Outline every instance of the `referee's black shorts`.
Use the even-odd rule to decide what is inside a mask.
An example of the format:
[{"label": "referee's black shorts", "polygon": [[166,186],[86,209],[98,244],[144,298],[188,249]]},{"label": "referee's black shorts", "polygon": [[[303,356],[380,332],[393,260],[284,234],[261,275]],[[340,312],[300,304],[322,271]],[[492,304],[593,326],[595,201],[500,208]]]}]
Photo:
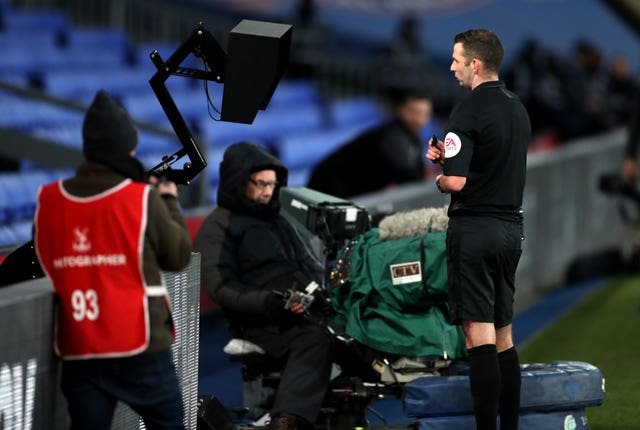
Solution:
[{"label": "referee's black shorts", "polygon": [[457,325],[464,321],[486,322],[495,324],[496,328],[507,326],[512,322],[515,285],[515,274],[522,250],[523,232],[523,222],[507,221],[491,217],[481,216],[457,216],[449,219],[446,242],[450,313],[452,322]]}]

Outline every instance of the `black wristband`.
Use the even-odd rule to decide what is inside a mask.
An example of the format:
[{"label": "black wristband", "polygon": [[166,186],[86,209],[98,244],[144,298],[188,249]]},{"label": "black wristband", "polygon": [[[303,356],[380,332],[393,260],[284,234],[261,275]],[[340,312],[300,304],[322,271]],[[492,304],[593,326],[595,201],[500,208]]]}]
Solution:
[{"label": "black wristband", "polygon": [[444,193],[444,190],[441,188],[440,183],[440,178],[438,178],[435,182],[435,184],[438,189],[441,193]]}]

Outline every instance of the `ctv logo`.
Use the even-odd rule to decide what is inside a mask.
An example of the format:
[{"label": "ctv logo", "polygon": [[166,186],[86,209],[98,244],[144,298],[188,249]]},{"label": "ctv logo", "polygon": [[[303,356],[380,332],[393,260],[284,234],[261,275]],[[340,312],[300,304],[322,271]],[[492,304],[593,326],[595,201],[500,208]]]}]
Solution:
[{"label": "ctv logo", "polygon": [[13,430],[32,429],[33,421],[34,402],[36,387],[37,360],[33,358],[24,363],[16,363],[11,365],[3,362],[0,366],[0,423],[5,430]]},{"label": "ctv logo", "polygon": [[411,262],[395,264],[389,266],[393,285],[398,285],[415,282],[419,282],[422,280],[421,269],[421,265],[420,261]]}]

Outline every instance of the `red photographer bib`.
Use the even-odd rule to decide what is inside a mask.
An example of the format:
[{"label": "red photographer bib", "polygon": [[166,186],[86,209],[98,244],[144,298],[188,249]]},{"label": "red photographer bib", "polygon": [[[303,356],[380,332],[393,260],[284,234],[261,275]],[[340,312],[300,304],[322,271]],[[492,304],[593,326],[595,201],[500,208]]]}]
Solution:
[{"label": "red photographer bib", "polygon": [[126,180],[101,194],[85,198],[73,196],[65,191],[61,182],[45,185],[40,189],[35,220],[36,230],[35,242],[37,253],[45,272],[52,282],[58,297],[55,349],[60,356],[68,359],[116,357],[136,354],[146,350],[149,340],[148,295],[167,295],[164,286],[147,288],[142,269],[142,255],[146,225],[148,185]]}]

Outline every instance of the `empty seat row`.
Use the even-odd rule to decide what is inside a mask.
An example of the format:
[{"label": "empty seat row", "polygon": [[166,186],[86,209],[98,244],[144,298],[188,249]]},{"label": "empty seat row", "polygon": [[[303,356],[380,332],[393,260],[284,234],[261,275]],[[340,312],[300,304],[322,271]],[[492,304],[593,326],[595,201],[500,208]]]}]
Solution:
[{"label": "empty seat row", "polygon": [[24,98],[0,93],[0,127],[20,129],[24,130],[39,126],[50,125],[69,125],[76,124],[82,121],[83,113],[69,109],[60,107],[44,101]]},{"label": "empty seat row", "polygon": [[[105,29],[73,27],[66,15],[49,11],[19,11],[8,7],[5,16],[6,25],[0,32],[0,45],[4,59],[0,66],[0,78],[24,85],[33,84],[33,75],[38,77],[38,85],[49,94],[88,105],[98,89],[105,89],[124,105],[136,120],[164,128],[172,132],[171,125],[150,86],[149,80],[157,70],[148,56],[156,48],[166,62],[179,44],[165,43],[131,46],[124,32]],[[217,121],[223,102],[223,85],[206,82],[207,95],[203,81],[172,75],[164,83],[207,158],[208,166],[205,176],[211,186],[213,196],[218,182],[218,168],[224,149],[233,142],[248,140],[261,144],[280,157],[290,170],[289,185],[304,186],[312,167],[322,158],[363,129],[381,121],[385,116],[374,100],[367,98],[354,98],[339,100],[325,100],[314,81],[308,79],[282,80],[276,88],[265,111],[260,111],[252,125]],[[11,127],[30,132],[39,137],[81,149],[83,112],[59,108],[49,104],[0,94],[0,127]],[[164,155],[170,155],[180,148],[179,138],[139,131],[140,144],[137,152],[147,168],[157,164]],[[0,189],[0,210],[5,220],[17,219],[33,210],[36,195],[31,190],[14,201],[16,208],[7,209],[5,197],[12,193]],[[202,69],[201,59],[189,55],[184,66]]]},{"label": "empty seat row", "polygon": [[[30,128],[28,131],[39,138],[80,150],[82,149],[82,124],[83,118],[80,118],[75,124],[45,125]],[[177,137],[154,133],[138,130],[138,146],[136,150],[136,154],[141,157],[151,154],[153,156],[158,153],[162,153],[168,155],[182,148]]]},{"label": "empty seat row", "polygon": [[316,131],[311,133],[299,133],[286,136],[279,140],[275,145],[275,149],[279,157],[284,164],[290,168],[299,168],[313,166],[336,149],[349,141],[362,131],[379,123],[379,120],[372,118],[368,120],[356,122],[351,125],[345,125],[325,130]]},{"label": "empty seat row", "polygon": [[57,176],[45,171],[32,171],[30,172],[22,172],[0,173],[0,223],[5,224],[19,221],[32,219],[35,211],[37,193],[40,186],[56,179]]},{"label": "empty seat row", "polygon": [[62,28],[46,28],[30,29],[30,25],[19,27],[12,23],[12,13],[4,20],[8,23],[0,31],[0,46],[3,50],[12,49],[21,49],[31,51],[41,52],[49,50],[68,51],[80,54],[90,50],[99,51],[116,51],[127,55],[132,48],[125,33],[121,31],[106,28],[62,26]]},{"label": "empty seat row", "polygon": [[32,237],[32,228],[33,222],[30,220],[26,220],[0,226],[0,248],[9,247],[29,241]]},{"label": "empty seat row", "polygon": [[129,94],[144,93],[150,93],[151,89],[148,83],[150,76],[148,68],[136,68],[130,67],[113,69],[112,67],[89,70],[84,69],[68,70],[53,70],[42,75],[42,86],[44,91],[57,97],[76,101],[86,105],[90,103],[98,90],[103,89],[107,91],[116,99],[120,99]]},{"label": "empty seat row", "polygon": [[55,34],[66,31],[71,27],[71,23],[67,14],[55,10],[43,9],[30,9],[26,10],[13,8],[9,5],[3,7],[2,11],[3,15],[3,31],[6,32],[27,34],[34,33],[48,33]]},{"label": "empty seat row", "polygon": [[2,23],[0,30],[0,50],[3,54],[3,60],[0,66],[1,72],[28,73],[34,74],[56,69],[71,69],[81,67],[97,67],[122,64],[133,60],[132,47],[124,31],[106,28],[78,27],[73,25],[68,15],[60,11],[45,9],[19,9],[12,7],[8,2],[1,5]]},{"label": "empty seat row", "polygon": [[3,60],[0,64],[0,72],[4,74],[14,73],[21,74],[28,74],[35,80],[39,78],[44,72],[55,70],[69,71],[81,68],[88,69],[97,69],[102,68],[114,70],[114,66],[126,66],[126,57],[121,53],[112,50],[98,51],[86,51],[79,53],[71,51],[41,50],[25,50],[22,48],[9,48],[2,51]]}]

